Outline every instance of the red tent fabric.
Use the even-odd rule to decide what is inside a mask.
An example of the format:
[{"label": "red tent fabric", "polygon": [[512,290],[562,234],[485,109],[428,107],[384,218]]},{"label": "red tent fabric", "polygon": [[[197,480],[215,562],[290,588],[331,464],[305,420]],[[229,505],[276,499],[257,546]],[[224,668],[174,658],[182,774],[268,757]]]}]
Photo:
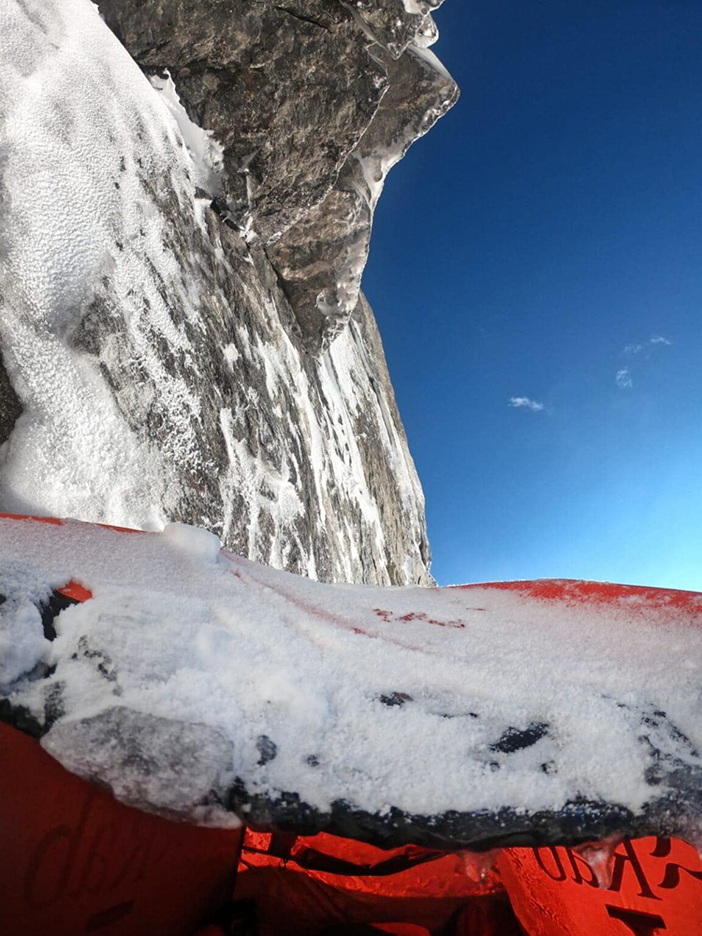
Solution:
[{"label": "red tent fabric", "polygon": [[520,933],[497,875],[493,869],[494,855],[482,856],[459,852],[447,853],[411,846],[388,850],[323,833],[312,837],[246,832],[236,890],[236,899],[255,903],[259,936],[284,936],[294,934],[352,933],[348,927],[374,927],[384,932],[407,936],[450,933],[459,936],[511,936]]},{"label": "red tent fabric", "polygon": [[609,849],[592,850],[584,856],[570,848],[506,849],[497,864],[518,917],[529,936],[656,936],[661,933],[671,936],[698,936],[702,931],[702,859],[695,848],[679,840],[660,837],[622,841]]},{"label": "red tent fabric", "polygon": [[239,857],[242,830],[205,829],[149,815],[117,802],[109,793],[67,772],[31,738],[0,722],[0,932],[5,936],[80,936],[94,933],[103,936],[189,936],[231,896]]}]

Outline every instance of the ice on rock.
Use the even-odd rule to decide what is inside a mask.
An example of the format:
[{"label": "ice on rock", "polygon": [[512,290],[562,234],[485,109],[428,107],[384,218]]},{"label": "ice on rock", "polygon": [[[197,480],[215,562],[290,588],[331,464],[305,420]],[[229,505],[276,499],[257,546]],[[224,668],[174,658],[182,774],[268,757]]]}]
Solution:
[{"label": "ice on rock", "polygon": [[137,807],[149,803],[151,811],[179,817],[186,815],[196,817],[203,825],[216,818],[220,825],[229,823],[220,804],[226,793],[225,775],[231,770],[233,745],[221,732],[206,725],[153,716],[115,705],[97,715],[76,722],[66,721],[55,725],[44,738],[43,744],[48,753],[57,753],[66,768],[88,779],[109,786],[116,798],[123,802]]}]

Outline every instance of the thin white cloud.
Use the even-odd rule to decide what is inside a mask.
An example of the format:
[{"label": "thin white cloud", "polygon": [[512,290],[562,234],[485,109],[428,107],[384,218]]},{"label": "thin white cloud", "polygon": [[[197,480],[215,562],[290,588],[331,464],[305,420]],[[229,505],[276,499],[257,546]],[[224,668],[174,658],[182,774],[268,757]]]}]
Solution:
[{"label": "thin white cloud", "polygon": [[617,386],[623,389],[629,389],[633,387],[633,383],[631,374],[628,368],[623,368],[617,372],[615,380]]},{"label": "thin white cloud", "polygon": [[656,345],[672,346],[672,342],[663,336],[655,335],[643,343],[633,343],[625,346],[623,353],[628,356],[633,356],[638,354],[644,350]]},{"label": "thin white cloud", "polygon": [[624,349],[624,355],[635,355],[639,353],[643,349],[643,345],[639,344],[629,344]]},{"label": "thin white cloud", "polygon": [[537,412],[544,410],[544,404],[533,400],[527,397],[511,397],[507,406],[518,408],[527,408],[532,411]]},{"label": "thin white cloud", "polygon": [[[673,342],[661,335],[652,335],[649,339],[641,343],[633,343],[625,346],[622,353],[624,357],[629,358],[639,355],[641,355],[640,361],[649,362],[656,346],[671,346]],[[622,389],[629,389],[633,388],[633,381],[630,367],[627,366],[617,371],[615,378],[616,385]]]}]

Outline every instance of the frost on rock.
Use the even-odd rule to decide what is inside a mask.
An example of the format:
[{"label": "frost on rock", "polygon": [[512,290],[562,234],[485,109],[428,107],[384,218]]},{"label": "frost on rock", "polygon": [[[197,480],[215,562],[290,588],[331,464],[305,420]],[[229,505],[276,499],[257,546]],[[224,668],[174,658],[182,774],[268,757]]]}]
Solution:
[{"label": "frost on rock", "polygon": [[[213,186],[227,183],[227,137],[217,143],[206,121],[199,121],[182,74],[152,76],[151,84],[88,0],[8,0],[0,6],[0,349],[0,510],[62,516],[156,530],[173,520],[205,526],[228,546],[253,559],[323,579],[402,584],[431,582],[423,496],[397,411],[372,311],[360,301],[346,329],[318,361],[305,352],[294,314],[266,254],[221,220],[210,205]],[[269,81],[287,101],[271,148],[247,165],[249,182],[260,172],[262,217],[298,217],[306,206],[296,201],[295,165],[318,173],[309,188],[319,201],[370,121],[385,90],[386,68],[367,52],[367,41],[346,8],[333,4],[334,36],[269,4],[240,4],[236,21],[217,3],[205,15],[201,4],[188,3],[184,29],[159,44],[155,5],[128,5],[121,13],[137,17],[119,35],[148,60],[152,44],[185,62],[191,48],[235,70],[238,82],[223,98],[244,114],[247,82]],[[303,63],[317,60],[325,108],[291,99],[309,81]],[[335,48],[354,77],[343,107],[321,75],[339,76]],[[201,81],[203,109],[216,109],[209,73],[191,71],[191,79]],[[119,3],[100,3],[100,11],[118,28]],[[262,15],[267,23],[285,21],[289,29],[258,32]],[[266,111],[261,118],[271,135],[279,118]],[[286,166],[288,182],[276,190],[277,167]],[[278,65],[267,72],[253,66],[272,57]],[[326,120],[326,137],[315,133],[318,120]],[[256,100],[269,107],[265,84]],[[309,59],[295,59],[296,42]],[[311,146],[320,161],[303,158]],[[245,132],[236,120],[231,133]]]},{"label": "frost on rock", "polygon": [[171,76],[167,69],[163,75],[152,75],[149,80],[152,86],[161,93],[169,109],[175,118],[187,149],[196,170],[194,180],[206,194],[214,198],[218,195],[223,161],[223,150],[211,131],[205,131],[194,123],[189,117],[186,110],[181,102]]},{"label": "frost on rock", "polygon": [[[43,745],[70,770],[111,787],[117,797],[142,808],[199,822],[230,823],[232,813],[255,828],[295,828],[299,832],[325,830],[382,843],[491,846],[593,840],[615,835],[671,834],[696,840],[702,831],[702,746],[700,672],[702,668],[702,596],[625,587],[589,591],[579,583],[553,583],[554,598],[540,598],[528,584],[440,589],[324,585],[223,553],[214,563],[197,530],[133,535],[71,522],[58,526],[31,521],[0,520],[0,561],[6,589],[18,600],[9,611],[9,629],[28,632],[21,661],[15,660],[0,704],[38,725]],[[36,618],[23,611],[27,601],[71,579],[92,590],[93,598],[56,616],[52,643],[37,640]]]}]

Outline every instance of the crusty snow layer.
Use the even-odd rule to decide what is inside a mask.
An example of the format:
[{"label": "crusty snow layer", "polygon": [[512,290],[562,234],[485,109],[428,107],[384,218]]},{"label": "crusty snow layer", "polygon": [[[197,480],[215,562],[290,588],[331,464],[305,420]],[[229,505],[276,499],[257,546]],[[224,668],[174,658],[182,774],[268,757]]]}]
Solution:
[{"label": "crusty snow layer", "polygon": [[[1,185],[3,216],[0,228],[0,286],[3,299],[0,332],[3,356],[25,409],[2,460],[0,483],[6,504],[97,519],[107,515],[137,526],[162,520],[161,498],[167,469],[159,452],[134,438],[93,358],[71,349],[71,336],[102,277],[117,267],[118,285],[125,300],[124,314],[137,314],[128,304],[129,290],[147,297],[156,334],[174,346],[183,345],[183,336],[173,326],[162,298],[145,284],[142,266],[129,250],[116,257],[115,243],[140,242],[141,251],[162,254],[164,273],[171,282],[177,273],[175,259],[164,254],[162,223],[132,168],[137,159],[169,168],[172,173],[185,175],[190,160],[163,102],[87,0],[24,4],[13,1],[0,5],[0,123],[2,139]],[[198,405],[175,380],[168,388],[185,430],[187,412]],[[189,438],[183,432],[180,455],[187,458]]]},{"label": "crusty snow layer", "polygon": [[[145,808],[200,821],[224,822],[223,805],[261,824],[333,813],[342,802],[347,813],[362,813],[390,826],[397,815],[412,816],[415,829],[441,827],[440,817],[453,814],[566,812],[579,802],[620,809],[624,831],[639,828],[631,817],[656,814],[656,802],[669,804],[646,828],[691,831],[699,821],[686,797],[699,798],[701,783],[702,596],[629,588],[613,599],[583,601],[576,582],[559,601],[533,597],[528,590],[483,586],[449,589],[323,585],[219,552],[217,539],[203,531],[172,524],[161,534],[124,533],[72,522],[61,525],[2,519],[0,523],[0,592],[8,598],[0,608],[0,690],[16,712],[26,708],[46,731],[41,743],[72,772],[109,784],[118,798]],[[92,590],[93,598],[55,618],[56,640],[45,640],[35,604],[72,579]]]}]

